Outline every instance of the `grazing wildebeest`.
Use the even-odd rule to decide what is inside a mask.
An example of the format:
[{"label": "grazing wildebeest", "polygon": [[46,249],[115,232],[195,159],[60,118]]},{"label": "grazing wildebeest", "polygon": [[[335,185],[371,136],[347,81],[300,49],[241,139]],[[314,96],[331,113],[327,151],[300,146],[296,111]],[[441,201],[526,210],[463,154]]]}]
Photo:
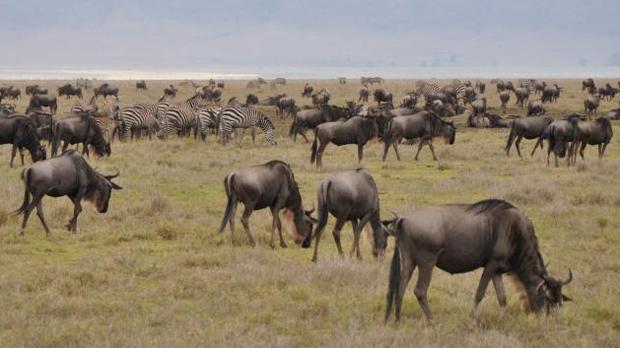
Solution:
[{"label": "grazing wildebeest", "polygon": [[107,83],[103,83],[102,85],[96,88],[94,88],[94,95],[96,99],[99,96],[103,96],[105,100],[106,98],[107,100],[107,96],[114,96],[118,101],[118,88],[111,85]]},{"label": "grazing wildebeest", "polygon": [[510,97],[510,96],[509,92],[506,90],[501,92],[500,91],[499,98],[501,103],[501,107],[502,113],[506,113],[507,102],[508,104]]},{"label": "grazing wildebeest", "polygon": [[462,95],[463,103],[466,104],[470,103],[476,99],[476,92],[474,88],[472,87],[465,87],[462,92]]},{"label": "grazing wildebeest", "polygon": [[344,85],[348,82],[347,81],[345,77],[340,77],[339,76],[338,81],[340,85]]},{"label": "grazing wildebeest", "polygon": [[296,113],[289,132],[289,136],[293,137],[295,143],[297,134],[301,134],[305,141],[308,142],[305,132],[310,129],[315,129],[319,124],[336,121],[347,118],[354,115],[348,108],[337,107],[337,106],[326,105],[318,108],[306,110],[301,110]]},{"label": "grazing wildebeest", "polygon": [[373,94],[374,98],[374,99],[377,103],[379,105],[383,103],[392,104],[393,98],[392,93],[386,92],[384,89],[380,88],[381,89],[376,89]]},{"label": "grazing wildebeest", "polygon": [[44,112],[41,110],[35,110],[25,115],[33,122],[40,140],[48,140],[50,146],[53,139],[52,128],[54,122],[52,114]]},{"label": "grazing wildebeest", "polygon": [[[21,94],[21,90],[20,89],[13,86],[10,86],[10,87],[3,89],[2,93],[3,95],[3,97],[7,97],[14,100],[16,99],[20,99]],[[0,100],[2,99],[1,97]]]},{"label": "grazing wildebeest", "polygon": [[141,81],[136,81],[136,86],[135,84],[136,90],[147,90],[147,86],[145,81],[143,80],[139,80]]},{"label": "grazing wildebeest", "polygon": [[56,156],[61,141],[63,141],[62,151],[64,152],[69,145],[83,143],[83,149],[82,153],[89,156],[89,145],[93,146],[96,155],[101,156],[111,156],[111,150],[110,143],[106,141],[100,128],[97,124],[96,119],[88,114],[84,114],[78,116],[70,117],[58,120],[53,127],[52,157]]},{"label": "grazing wildebeest", "polygon": [[318,248],[319,242],[328,220],[330,212],[336,219],[335,227],[332,233],[340,255],[343,256],[340,235],[341,229],[347,221],[351,221],[354,235],[354,241],[350,253],[351,258],[356,251],[357,258],[362,259],[359,244],[360,234],[368,222],[373,232],[373,253],[375,257],[382,256],[387,246],[388,229],[380,221],[380,207],[377,186],[369,170],[361,169],[351,170],[333,173],[326,177],[321,183],[318,190],[318,222],[314,232],[305,239],[302,247],[306,248],[310,247],[312,239],[316,239],[312,261],[316,263],[318,256]]},{"label": "grazing wildebeest", "polygon": [[486,112],[487,102],[485,97],[482,97],[478,98],[472,102],[471,101],[471,105],[474,116],[484,115]]},{"label": "grazing wildebeest", "polygon": [[578,123],[580,116],[576,114],[572,114],[563,119],[554,121],[548,126],[546,131],[548,138],[547,165],[549,165],[550,153],[554,152],[555,166],[558,167],[558,157],[562,158],[567,157],[567,164],[570,166],[573,147],[572,143],[576,140],[577,134]]},{"label": "grazing wildebeest", "polygon": [[311,97],[314,89],[309,83],[306,83],[304,86],[304,88],[301,94],[302,97]]},{"label": "grazing wildebeest", "polygon": [[484,82],[480,81],[476,81],[475,85],[476,91],[477,89],[480,94],[484,94],[486,86]]},{"label": "grazing wildebeest", "polygon": [[69,99],[72,96],[76,96],[80,99],[83,99],[82,90],[80,87],[75,87],[69,83],[64,85],[57,88],[57,92],[59,97],[65,96],[65,99]]},{"label": "grazing wildebeest", "polygon": [[408,116],[398,116],[391,119],[383,136],[384,146],[383,161],[386,160],[390,144],[394,149],[398,160],[400,161],[400,156],[398,150],[398,144],[403,138],[408,140],[417,139],[421,139],[414,159],[418,160],[419,154],[423,145],[428,144],[434,160],[437,160],[432,142],[433,137],[443,137],[446,143],[454,144],[456,129],[451,122],[446,122],[436,115],[426,111],[423,111],[416,114]]},{"label": "grazing wildebeest", "polygon": [[505,90],[506,88],[506,83],[502,80],[497,80],[496,83],[497,93],[499,93]]},{"label": "grazing wildebeest", "polygon": [[534,83],[534,94],[542,94],[544,90],[547,85],[545,81],[537,80],[535,80]]},{"label": "grazing wildebeest", "polygon": [[420,270],[414,292],[427,320],[431,322],[432,318],[427,296],[433,268],[437,267],[451,274],[471,272],[479,268],[484,268],[475,296],[474,307],[474,314],[485,294],[489,281],[493,282],[500,307],[506,306],[506,296],[501,274],[510,273],[520,285],[527,296],[529,310],[536,313],[550,310],[571,299],[562,293],[562,287],[572,281],[572,273],[569,269],[569,278],[565,281],[551,277],[547,271],[541,255],[532,222],[511,204],[502,200],[490,199],[471,204],[459,204],[443,205],[420,209],[401,217],[397,217],[392,225],[396,243],[390,271],[385,320],[389,321],[394,303],[396,320],[400,320],[401,307],[406,288],[416,267]]},{"label": "grazing wildebeest", "polygon": [[275,96],[269,97],[261,104],[266,105],[272,105],[276,107],[276,116],[280,116],[281,119],[287,116],[292,116],[296,109],[295,100],[291,97],[290,97],[285,94],[280,94]]},{"label": "grazing wildebeest", "polygon": [[605,86],[598,89],[598,94],[600,98],[607,100],[612,100],[615,96],[616,92],[617,94],[619,90],[613,87],[608,83],[607,82]]},{"label": "grazing wildebeest", "polygon": [[589,116],[593,115],[592,114],[596,115],[597,113],[598,108],[600,104],[600,97],[595,95],[591,95],[585,100],[584,101],[584,107],[585,113]]},{"label": "grazing wildebeest", "polygon": [[39,109],[43,107],[49,107],[50,113],[55,114],[57,111],[58,106],[57,102],[57,98],[55,96],[43,95],[33,95],[30,100],[29,104],[26,110],[27,114],[34,110]]},{"label": "grazing wildebeest", "polygon": [[514,92],[516,99],[516,105],[518,105],[522,108],[524,108],[526,102],[528,101],[530,93],[530,89],[526,87],[515,88]]},{"label": "grazing wildebeest", "polygon": [[409,92],[403,99],[400,105],[401,108],[407,108],[411,109],[415,108],[417,104],[418,98],[417,94],[414,92]]},{"label": "grazing wildebeest", "polygon": [[371,85],[376,83],[380,84],[384,83],[384,79],[380,77],[361,77],[361,84],[364,85],[370,84]]},{"label": "grazing wildebeest", "polygon": [[587,90],[589,94],[590,92],[591,94],[595,93],[596,89],[595,83],[593,79],[591,78],[587,78],[589,79],[584,79],[582,82],[582,91]]},{"label": "grazing wildebeest", "polygon": [[359,91],[359,95],[358,102],[368,102],[369,93],[369,89],[367,85],[364,85]]},{"label": "grazing wildebeest", "polygon": [[226,176],[224,180],[224,186],[228,201],[222,222],[219,228],[219,233],[223,232],[227,224],[229,224],[233,243],[235,243],[234,228],[234,222],[237,206],[239,202],[243,203],[245,208],[240,220],[251,243],[257,247],[256,239],[252,235],[249,225],[249,218],[254,210],[259,210],[269,207],[273,218],[270,242],[270,247],[275,248],[274,234],[277,227],[281,246],[285,248],[286,244],[283,238],[281,224],[279,216],[280,210],[287,209],[293,216],[293,228],[295,243],[299,244],[311,234],[314,221],[310,215],[313,211],[304,211],[301,196],[291,168],[287,163],[275,159],[264,164],[243,168],[235,171]]},{"label": "grazing wildebeest", "polygon": [[45,147],[40,144],[40,140],[35,125],[28,117],[21,115],[12,115],[12,116],[0,118],[0,144],[12,144],[12,150],[10,163],[10,167],[13,167],[14,158],[18,149],[20,154],[22,165],[24,164],[24,157],[22,151],[25,147],[29,152],[33,162],[44,160],[46,156]]},{"label": "grazing wildebeest", "polygon": [[593,121],[584,123],[579,123],[577,129],[577,136],[573,143],[574,148],[573,152],[573,163],[576,162],[577,150],[579,147],[579,155],[585,160],[584,155],[584,151],[587,145],[598,145],[598,158],[602,159],[604,155],[606,148],[613,136],[613,130],[609,118],[601,117]]},{"label": "grazing wildebeest", "polygon": [[546,111],[545,110],[542,102],[540,101],[535,101],[531,100],[528,102],[527,111],[527,116],[539,115],[543,115]]},{"label": "grazing wildebeest", "polygon": [[316,162],[316,168],[322,168],[322,156],[327,144],[332,143],[338,146],[353,144],[357,144],[358,148],[358,162],[361,162],[363,158],[363,148],[366,143],[378,134],[378,127],[376,117],[372,116],[354,116],[345,121],[338,121],[322,123],[315,128],[315,137],[311,149],[311,163]]},{"label": "grazing wildebeest", "polygon": [[76,234],[78,216],[82,210],[81,203],[82,199],[93,202],[100,213],[107,213],[112,190],[119,190],[123,188],[110,181],[119,175],[118,173],[113,175],[102,175],[92,168],[77,151],[71,149],[64,152],[59,157],[36,163],[22,172],[21,176],[25,186],[24,201],[16,213],[24,215],[20,234],[23,235],[30,214],[36,206],[37,214],[48,236],[50,231],[44,218],[42,203],[42,199],[45,195],[53,197],[69,196],[74,205],[74,213],[66,228]]},{"label": "grazing wildebeest", "polygon": [[48,89],[40,87],[38,84],[34,84],[36,85],[30,85],[25,88],[25,91],[26,95],[38,95],[43,94],[43,95],[48,93]]},{"label": "grazing wildebeest", "polygon": [[170,85],[164,88],[164,96],[172,98],[176,97],[176,94],[178,90],[171,84]]},{"label": "grazing wildebeest", "polygon": [[257,96],[253,94],[248,94],[246,97],[246,101],[245,106],[250,106],[255,105],[259,103],[259,100]]},{"label": "grazing wildebeest", "polygon": [[216,83],[216,87],[219,89],[224,89],[225,87],[225,82],[223,81],[219,81]]},{"label": "grazing wildebeest", "polygon": [[[506,155],[509,155],[510,150],[514,141],[514,143],[519,157],[522,157],[520,150],[520,144],[523,138],[531,140],[534,139],[542,139],[544,133],[548,126],[554,120],[548,116],[535,116],[533,117],[529,117],[514,119],[508,139],[506,147]],[[542,140],[539,144],[538,140],[532,151],[531,155],[533,156],[537,147],[540,145],[542,149]]]},{"label": "grazing wildebeest", "polygon": [[314,105],[318,107],[318,106],[327,105],[331,97],[331,96],[325,89],[321,89],[318,93],[312,95],[312,101]]}]

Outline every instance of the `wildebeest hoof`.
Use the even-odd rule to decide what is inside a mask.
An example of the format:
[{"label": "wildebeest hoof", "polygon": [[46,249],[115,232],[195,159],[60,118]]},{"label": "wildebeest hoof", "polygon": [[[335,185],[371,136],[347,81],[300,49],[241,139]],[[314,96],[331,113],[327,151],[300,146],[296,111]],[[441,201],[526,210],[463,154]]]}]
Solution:
[{"label": "wildebeest hoof", "polygon": [[283,248],[287,248],[287,244],[286,243],[282,241],[281,243],[280,241],[280,247]]},{"label": "wildebeest hoof", "polygon": [[65,226],[66,227],[68,231],[72,231],[72,224],[70,223]]},{"label": "wildebeest hoof", "polygon": [[[275,249],[275,243],[271,242],[270,241],[269,246],[273,249]],[[255,246],[256,248],[256,243]]]}]

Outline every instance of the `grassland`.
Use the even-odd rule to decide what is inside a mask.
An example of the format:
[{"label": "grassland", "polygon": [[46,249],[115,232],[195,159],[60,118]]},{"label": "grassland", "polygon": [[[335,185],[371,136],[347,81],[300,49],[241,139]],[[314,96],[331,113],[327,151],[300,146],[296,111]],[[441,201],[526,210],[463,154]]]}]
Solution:
[{"label": "grassland", "polygon": [[[262,109],[276,122],[279,145],[271,147],[260,136],[255,147],[248,138],[223,148],[213,136],[205,143],[188,138],[113,144],[113,157],[90,160],[101,171],[121,170],[118,182],[126,189],[114,193],[108,214],[100,215],[88,204],[80,217],[78,235],[70,235],[63,227],[73,211],[69,199],[44,199],[44,206],[53,235],[48,239],[35,216],[31,219],[25,237],[17,236],[19,219],[10,213],[20,205],[24,188],[19,178],[21,168],[8,168],[10,146],[0,148],[0,347],[55,347],[316,346],[486,346],[491,347],[550,346],[611,347],[620,345],[620,127],[614,123],[615,136],[603,161],[598,161],[592,148],[586,150],[586,160],[573,167],[547,168],[540,151],[532,158],[506,157],[503,151],[508,130],[463,128],[463,116],[455,117],[458,128],[455,146],[436,143],[439,162],[434,162],[426,148],[417,163],[413,160],[414,148],[402,148],[403,161],[397,162],[392,152],[385,163],[380,161],[382,143],[367,145],[363,165],[373,173],[380,191],[383,216],[390,216],[390,210],[401,212],[428,205],[455,202],[471,202],[490,197],[503,198],[515,204],[533,219],[544,257],[553,275],[565,277],[570,266],[576,278],[565,292],[575,300],[548,317],[524,314],[515,288],[508,284],[509,306],[500,309],[490,288],[483,303],[478,323],[469,316],[480,272],[451,276],[436,269],[428,294],[436,318],[432,327],[426,324],[410,287],[405,298],[403,320],[399,325],[383,325],[384,299],[393,240],[389,242],[387,258],[379,262],[372,260],[367,236],[362,242],[364,261],[339,257],[329,235],[322,241],[318,264],[310,263],[311,251],[294,247],[272,250],[267,245],[271,221],[268,211],[255,212],[250,221],[260,247],[232,246],[229,232],[219,235],[215,232],[226,204],[221,179],[235,168],[279,158],[292,164],[307,208],[315,204],[317,183],[329,172],[358,167],[354,147],[328,147],[324,157],[325,170],[317,171],[309,162],[309,144],[291,142],[286,135],[290,121],[277,120],[271,107]],[[584,95],[577,81],[558,81],[566,90],[559,102],[548,107],[553,116],[582,109]],[[122,104],[156,100],[166,82],[149,82],[150,91],[137,93],[130,82],[119,82]],[[340,87],[336,81],[312,81],[313,86],[328,88],[336,105],[357,97],[358,81]],[[386,87],[400,100],[413,81],[388,81]],[[243,82],[227,82],[224,98],[247,95]],[[298,98],[305,81],[292,81],[280,90]],[[486,94],[495,111],[500,101],[490,85]],[[343,230],[344,246],[350,246],[352,239],[349,225]],[[601,105],[601,113],[617,106],[617,100]],[[62,100],[59,110],[66,111],[75,102]],[[274,93],[267,87],[258,93],[261,98]],[[52,88],[61,83],[45,81],[39,84]],[[525,140],[522,145],[527,153],[534,144]],[[520,113],[511,99],[509,113]],[[183,87],[180,101],[193,91]],[[23,110],[27,100],[20,100],[17,109]],[[23,88],[27,82],[14,82]]]}]

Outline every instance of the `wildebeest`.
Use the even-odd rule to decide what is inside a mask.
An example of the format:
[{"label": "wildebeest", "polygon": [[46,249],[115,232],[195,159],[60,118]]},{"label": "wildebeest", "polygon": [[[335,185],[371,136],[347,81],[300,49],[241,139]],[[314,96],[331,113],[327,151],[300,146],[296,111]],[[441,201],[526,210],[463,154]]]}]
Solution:
[{"label": "wildebeest", "polygon": [[616,92],[617,94],[619,90],[613,87],[608,83],[606,83],[605,86],[598,89],[598,94],[600,98],[608,100],[612,100],[615,96]]},{"label": "wildebeest", "polygon": [[305,83],[304,88],[301,94],[302,97],[311,97],[314,89],[309,83]]},{"label": "wildebeest", "polygon": [[321,183],[318,190],[318,222],[314,232],[304,240],[302,247],[306,248],[310,246],[312,239],[316,239],[312,261],[316,263],[318,256],[318,248],[319,242],[326,225],[330,213],[337,219],[332,233],[339,253],[343,255],[340,237],[340,231],[346,222],[350,221],[353,227],[354,241],[351,249],[350,256],[355,252],[358,258],[362,259],[359,244],[360,234],[368,222],[373,232],[373,253],[375,257],[383,255],[387,245],[388,230],[382,223],[380,219],[380,205],[376,183],[368,170],[360,168],[355,170],[351,170],[333,173],[326,177]]},{"label": "wildebeest", "polygon": [[358,150],[358,162],[361,162],[363,158],[363,148],[366,143],[378,134],[378,125],[374,116],[355,116],[345,121],[338,121],[322,123],[315,128],[315,137],[311,149],[311,163],[316,162],[316,168],[322,168],[322,156],[327,144],[332,143],[338,146],[353,144],[357,144]]},{"label": "wildebeest", "polygon": [[483,94],[485,93],[486,85],[484,82],[480,81],[476,81],[475,85],[475,89],[481,94]]},{"label": "wildebeest", "polygon": [[524,108],[525,103],[527,102],[529,98],[530,90],[528,87],[522,87],[514,89],[514,93],[516,98],[516,105],[518,105],[522,108]]},{"label": "wildebeest", "polygon": [[539,115],[543,115],[546,111],[545,110],[542,102],[537,100],[535,101],[531,100],[528,102],[527,109],[527,116]]},{"label": "wildebeest", "polygon": [[255,105],[259,103],[259,100],[257,96],[253,94],[248,94],[246,97],[246,101],[245,106],[250,106]]},{"label": "wildebeest", "polygon": [[474,116],[482,115],[486,114],[487,102],[485,97],[481,97],[479,98],[478,98],[472,102],[471,101],[471,105]]},{"label": "wildebeest", "polygon": [[319,92],[312,95],[312,101],[314,105],[318,107],[318,106],[327,105],[331,97],[331,95],[325,89],[321,89]]},{"label": "wildebeest", "polygon": [[535,80],[534,83],[534,94],[542,94],[544,90],[547,85],[545,81],[537,80]]},{"label": "wildebeest", "polygon": [[61,97],[64,95],[66,99],[68,99],[72,96],[76,96],[81,99],[83,98],[82,91],[83,90],[79,87],[75,87],[69,83],[64,85],[57,88],[58,96]]},{"label": "wildebeest", "polygon": [[12,150],[10,163],[10,167],[13,167],[13,164],[16,153],[19,149],[22,164],[23,166],[23,158],[22,149],[25,148],[29,151],[33,162],[45,159],[46,155],[45,148],[40,144],[40,140],[36,130],[35,124],[27,117],[23,115],[12,115],[12,116],[0,118],[0,144],[12,144]]},{"label": "wildebeest", "polygon": [[380,84],[384,83],[384,79],[380,77],[361,77],[361,84],[364,85],[370,84],[371,85],[376,83]]},{"label": "wildebeest", "polygon": [[506,295],[501,275],[508,273],[513,276],[525,293],[529,310],[533,312],[548,311],[571,299],[562,293],[562,288],[572,280],[572,273],[569,269],[569,277],[566,281],[553,278],[549,275],[540,252],[537,239],[532,222],[510,203],[502,200],[490,199],[471,204],[461,204],[443,205],[420,209],[396,219],[392,224],[396,243],[390,271],[385,320],[389,321],[394,303],[396,320],[400,320],[401,307],[406,288],[416,267],[419,271],[414,293],[428,321],[432,318],[427,296],[433,268],[437,267],[451,274],[471,272],[479,268],[484,268],[475,296],[474,305],[475,312],[485,294],[489,281],[493,282],[500,306],[506,306]]},{"label": "wildebeest", "polygon": [[5,97],[7,97],[14,100],[16,99],[20,99],[21,94],[21,90],[19,88],[12,86],[8,86],[10,87],[4,87],[0,89],[0,101]]},{"label": "wildebeest", "polygon": [[250,89],[251,88],[260,88],[262,85],[267,84],[266,80],[265,80],[262,78],[258,78],[255,80],[251,80],[247,82],[246,88]]},{"label": "wildebeest", "polygon": [[[554,120],[548,116],[535,116],[533,117],[529,117],[514,119],[512,125],[505,150],[507,156],[509,153],[513,143],[514,143],[519,157],[522,157],[520,150],[520,144],[523,138],[531,140],[534,139],[542,139],[544,133],[548,126]],[[542,141],[537,142],[532,151],[531,155],[533,155],[539,144],[542,149]]]},{"label": "wildebeest", "polygon": [[46,88],[41,87],[37,84],[33,84],[35,85],[30,85],[25,88],[25,91],[26,95],[33,95],[48,94],[48,89]]},{"label": "wildebeest", "polygon": [[286,116],[292,116],[296,109],[295,100],[291,97],[290,97],[283,93],[278,95],[266,98],[261,104],[266,105],[271,105],[275,106],[276,110],[276,116],[280,116],[280,118],[284,118]]},{"label": "wildebeest", "polygon": [[503,80],[496,80],[496,85],[497,93],[499,93],[505,90],[506,84]]},{"label": "wildebeest", "polygon": [[553,84],[553,86],[545,86],[542,93],[541,100],[543,103],[546,102],[556,102],[558,98],[559,100],[561,90],[563,90],[557,84]]},{"label": "wildebeest", "polygon": [[64,152],[70,144],[83,144],[83,154],[89,155],[89,145],[93,146],[96,155],[101,156],[105,155],[110,156],[111,152],[110,143],[106,141],[101,130],[97,124],[95,118],[87,114],[59,119],[53,127],[52,157],[56,157],[61,141],[63,141],[62,151]]},{"label": "wildebeest", "polygon": [[58,106],[57,99],[55,96],[45,95],[33,95],[30,100],[29,104],[26,110],[26,113],[30,113],[32,110],[39,109],[43,107],[49,107],[50,113],[56,114]]},{"label": "wildebeest", "polygon": [[295,115],[288,135],[292,137],[295,143],[297,134],[301,134],[307,143],[308,141],[305,132],[310,129],[315,129],[319,124],[341,120],[352,116],[349,109],[330,105],[326,105],[318,108],[298,111]]},{"label": "wildebeest", "polygon": [[147,86],[145,81],[143,80],[139,80],[141,81],[136,81],[136,85],[135,83],[136,90],[147,90]]},{"label": "wildebeest", "polygon": [[0,104],[0,117],[3,117],[11,115],[16,113],[15,110],[15,105],[11,104]]},{"label": "wildebeest", "polygon": [[573,143],[573,162],[576,162],[577,151],[578,147],[580,156],[585,160],[584,155],[584,151],[587,145],[598,145],[598,158],[602,160],[607,146],[610,142],[613,136],[613,130],[609,118],[601,117],[593,121],[584,123],[579,123],[577,127],[577,133],[576,138]]},{"label": "wildebeest", "polygon": [[344,85],[348,82],[347,81],[345,77],[340,77],[339,76],[338,81],[340,85]]},{"label": "wildebeest", "polygon": [[403,99],[400,105],[401,108],[407,108],[411,109],[415,108],[417,104],[418,98],[417,94],[414,92],[410,93],[408,93]]},{"label": "wildebeest", "polygon": [[414,160],[418,160],[420,151],[423,145],[428,144],[434,160],[437,160],[432,143],[432,138],[442,136],[446,142],[454,145],[456,129],[451,122],[446,122],[436,115],[426,111],[423,111],[416,114],[408,116],[398,116],[391,119],[388,124],[383,137],[384,144],[383,161],[386,160],[390,144],[394,149],[398,160],[400,161],[400,156],[398,150],[398,144],[403,138],[410,140],[418,138],[420,141]]},{"label": "wildebeest", "polygon": [[586,90],[589,92],[587,93],[593,94],[596,92],[596,88],[594,80],[591,78],[587,78],[589,79],[584,79],[582,82],[582,91]]},{"label": "wildebeest", "polygon": [[44,218],[42,203],[42,199],[45,195],[53,197],[69,196],[74,205],[73,217],[66,226],[69,231],[76,233],[78,216],[82,210],[81,203],[82,199],[93,202],[100,213],[107,213],[112,190],[119,190],[123,188],[111,181],[119,173],[112,175],[102,175],[92,168],[80,154],[72,149],[66,151],[59,157],[36,163],[22,172],[21,176],[25,186],[24,201],[16,213],[24,215],[21,227],[21,235],[23,235],[30,214],[36,206],[37,214],[48,236],[50,231]]},{"label": "wildebeest", "polygon": [[486,114],[475,116],[470,110],[467,120],[467,126],[473,128],[509,128],[511,127],[515,117],[518,118],[518,116],[513,115],[509,115],[508,118],[503,118],[497,114],[484,113]]},{"label": "wildebeest", "polygon": [[502,113],[506,113],[506,108],[510,98],[510,95],[508,91],[502,91],[501,93],[500,91],[499,98],[501,103],[501,107]]},{"label": "wildebeest", "polygon": [[367,85],[364,85],[359,91],[359,95],[358,102],[368,102],[369,93],[369,89]]},{"label": "wildebeest", "polygon": [[178,90],[179,89],[175,88],[171,83],[170,85],[164,88],[164,96],[172,98],[176,97],[176,94]]},{"label": "wildebeest", "polygon": [[595,116],[597,113],[598,108],[600,105],[600,97],[595,95],[591,95],[585,100],[584,101],[584,109],[586,114],[590,116],[590,115],[594,114]]},{"label": "wildebeest", "polygon": [[118,88],[111,85],[107,83],[103,83],[103,84],[96,88],[94,88],[94,97],[103,96],[105,100],[108,96],[114,96],[118,101]]},{"label": "wildebeest", "polygon": [[40,140],[47,140],[51,146],[53,138],[52,127],[54,123],[52,114],[44,112],[40,110],[34,110],[26,115],[34,124],[38,136]]},{"label": "wildebeest", "polygon": [[474,88],[472,87],[464,87],[462,91],[462,95],[463,103],[466,104],[470,103],[476,99],[476,92]]},{"label": "wildebeest", "polygon": [[377,89],[373,92],[374,99],[377,103],[379,105],[383,103],[392,104],[393,98],[392,93],[386,92],[384,89],[381,88]]},{"label": "wildebeest", "polygon": [[574,149],[572,143],[576,140],[577,134],[578,123],[580,116],[575,114],[572,114],[563,119],[554,121],[547,127],[548,144],[547,159],[547,166],[549,164],[550,155],[553,151],[556,167],[558,167],[558,157],[562,158],[567,157],[567,164],[570,165],[571,161],[572,150]]},{"label": "wildebeest", "polygon": [[222,222],[219,228],[219,233],[223,232],[227,224],[229,224],[233,243],[235,243],[234,228],[234,222],[237,206],[239,202],[243,203],[245,208],[240,220],[251,243],[255,246],[258,246],[250,230],[249,223],[249,218],[254,210],[259,210],[269,207],[273,218],[271,232],[270,247],[275,248],[274,234],[277,227],[281,246],[285,248],[286,244],[283,238],[281,224],[279,216],[280,210],[286,209],[292,213],[295,243],[299,244],[311,234],[314,221],[310,216],[313,211],[304,211],[301,195],[291,167],[286,163],[275,159],[264,164],[243,168],[235,171],[226,176],[224,180],[224,186],[228,201]]}]

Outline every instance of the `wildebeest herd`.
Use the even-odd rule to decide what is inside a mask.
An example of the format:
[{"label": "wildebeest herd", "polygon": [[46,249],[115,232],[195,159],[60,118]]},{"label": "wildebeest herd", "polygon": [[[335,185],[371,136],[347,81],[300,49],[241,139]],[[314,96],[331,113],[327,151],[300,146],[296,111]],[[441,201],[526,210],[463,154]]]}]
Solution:
[{"label": "wildebeest herd", "polygon": [[[532,153],[547,142],[547,166],[553,153],[557,167],[559,158],[567,157],[568,166],[576,163],[578,153],[583,159],[586,145],[597,145],[601,160],[613,136],[610,119],[619,119],[620,110],[612,110],[609,115],[595,118],[601,100],[612,100],[619,90],[608,83],[597,89],[593,79],[583,80],[582,90],[588,93],[584,102],[584,113],[571,113],[557,119],[546,114],[545,104],[561,101],[562,86],[538,80],[524,79],[516,81],[491,80],[497,89],[489,94],[485,82],[455,81],[442,86],[434,82],[418,81],[395,108],[393,95],[383,87],[370,90],[374,84],[385,85],[380,77],[363,77],[359,96],[343,105],[332,105],[329,91],[306,83],[300,95],[310,99],[312,106],[299,106],[294,97],[281,93],[262,99],[250,93],[242,104],[235,96],[224,103],[223,95],[224,83],[211,80],[206,86],[194,86],[195,94],[182,102],[172,102],[179,90],[173,85],[167,86],[156,102],[120,106],[119,88],[107,82],[94,88],[88,104],[78,103],[67,113],[58,116],[58,97],[83,99],[86,86],[67,84],[57,87],[57,96],[47,94],[49,90],[38,85],[27,86],[26,93],[30,98],[25,114],[18,114],[12,104],[0,104],[0,144],[12,144],[11,167],[18,151],[24,164],[22,150],[27,150],[34,164],[20,173],[25,187],[23,202],[17,212],[23,215],[21,235],[34,208],[46,232],[50,233],[43,211],[42,198],[68,196],[74,204],[74,213],[66,228],[75,234],[82,200],[91,201],[102,214],[108,210],[112,192],[122,188],[111,180],[120,174],[102,175],[87,160],[91,148],[97,156],[111,156],[114,139],[125,142],[154,134],[161,139],[173,136],[207,139],[209,133],[218,136],[224,145],[241,136],[248,129],[254,142],[257,127],[269,143],[277,146],[276,126],[260,108],[274,107],[276,116],[290,121],[289,136],[294,142],[299,134],[310,144],[305,132],[312,131],[315,135],[308,150],[310,162],[322,169],[326,145],[357,145],[358,162],[362,162],[364,146],[377,138],[383,143],[383,162],[392,146],[399,161],[398,145],[418,143],[416,161],[423,146],[428,145],[436,161],[433,139],[439,137],[449,144],[455,144],[457,128],[451,117],[465,113],[468,128],[509,128],[505,152],[508,156],[513,145],[520,157],[522,138],[536,141]],[[569,300],[562,288],[572,280],[572,272],[563,280],[551,277],[543,260],[532,222],[516,207],[504,200],[488,199],[472,204],[451,204],[418,209],[404,215],[396,214],[389,219],[381,219],[378,187],[369,170],[360,168],[331,173],[320,183],[317,194],[317,212],[306,210],[291,166],[284,161],[273,160],[266,163],[237,169],[224,178],[224,192],[228,200],[218,231],[223,232],[228,224],[235,245],[235,219],[238,202],[244,206],[240,221],[250,242],[256,246],[256,239],[250,229],[252,211],[269,208],[272,215],[270,246],[275,249],[275,233],[277,229],[281,248],[287,246],[282,233],[281,209],[292,221],[295,242],[308,249],[314,241],[313,262],[318,260],[318,246],[330,214],[336,219],[332,234],[339,253],[343,255],[340,234],[345,223],[351,221],[354,239],[350,254],[361,258],[359,243],[362,230],[368,225],[372,231],[373,256],[382,257],[389,239],[396,241],[389,276],[385,320],[390,319],[394,307],[396,319],[400,318],[404,292],[415,268],[419,271],[414,293],[428,321],[432,318],[427,293],[434,266],[453,274],[483,269],[474,304],[476,308],[492,281],[500,306],[507,305],[502,275],[512,275],[523,289],[529,310],[545,313]],[[501,103],[500,112],[505,114],[513,93],[516,104],[526,115],[502,115],[490,113],[487,101],[494,93]],[[247,89],[285,85],[287,80],[279,78],[269,82],[261,78],[248,82]],[[20,98],[21,91],[12,86],[0,88],[0,100]],[[137,81],[136,90],[147,91],[146,81]],[[68,146],[82,143],[82,154]],[[97,103],[112,95],[115,100]],[[345,86],[348,80],[341,78],[338,83]],[[45,140],[50,145],[49,157]]]}]

